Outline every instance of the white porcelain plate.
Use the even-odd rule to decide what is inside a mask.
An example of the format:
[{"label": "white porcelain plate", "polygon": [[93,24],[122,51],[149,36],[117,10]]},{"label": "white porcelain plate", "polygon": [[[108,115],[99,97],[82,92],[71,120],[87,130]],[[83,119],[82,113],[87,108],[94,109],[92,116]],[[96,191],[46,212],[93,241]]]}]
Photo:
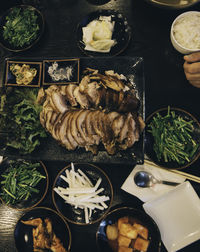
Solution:
[{"label": "white porcelain plate", "polygon": [[161,238],[165,246],[169,252],[173,252],[178,250],[200,239],[200,199],[191,185],[188,181],[179,185],[172,190],[161,196],[151,201],[149,201],[143,204],[144,209],[154,220],[158,226],[160,230],[161,234]]}]

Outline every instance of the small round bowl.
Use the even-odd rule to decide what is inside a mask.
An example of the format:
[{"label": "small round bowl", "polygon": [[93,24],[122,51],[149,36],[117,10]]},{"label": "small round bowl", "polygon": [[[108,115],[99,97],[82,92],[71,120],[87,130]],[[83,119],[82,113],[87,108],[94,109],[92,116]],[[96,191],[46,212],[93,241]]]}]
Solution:
[{"label": "small round bowl", "polygon": [[[157,110],[147,117],[146,121],[145,134],[145,153],[149,159],[159,166],[160,166],[167,169],[183,169],[190,166],[192,164],[199,158],[200,154],[200,146],[198,146],[198,147],[193,155],[190,159],[189,161],[185,161],[183,164],[179,164],[179,163],[175,161],[171,161],[165,162],[163,156],[159,161],[156,154],[154,150],[154,138],[151,132],[148,131],[148,125],[153,121],[157,114],[158,113],[162,116],[163,116],[167,115],[168,111],[168,110],[167,106],[166,108],[162,108]],[[176,115],[181,117],[187,121],[193,121],[193,125],[194,129],[192,133],[191,132],[192,139],[194,139],[197,144],[200,142],[200,124],[198,120],[192,115],[188,112],[184,110],[179,108],[175,108],[171,107],[170,110],[171,111],[175,112]]]},{"label": "small round bowl", "polygon": [[[128,23],[127,19],[120,13],[116,12],[112,10],[99,10],[94,12],[90,13],[85,17],[83,19],[78,25],[77,30],[77,44],[81,51],[86,55],[92,57],[112,57],[121,54],[127,47],[130,41],[131,37],[131,28]],[[106,53],[93,51],[89,51],[85,50],[85,44],[83,41],[83,35],[82,28],[87,26],[90,22],[94,20],[99,19],[100,16],[110,16],[112,17],[112,21],[115,21],[115,24],[113,32],[112,39],[116,40],[117,44],[112,47],[111,46],[110,52]]]},{"label": "small round bowl", "polygon": [[117,240],[111,241],[108,240],[106,233],[106,229],[108,225],[116,224],[119,218],[127,217],[132,218],[135,222],[140,224],[146,228],[148,229],[148,239],[150,242],[148,247],[147,252],[159,252],[161,248],[161,237],[160,232],[156,224],[152,218],[143,211],[127,206],[116,206],[116,208],[108,213],[108,215],[101,221],[96,234],[96,240],[99,251],[110,252],[115,251],[111,248],[116,248],[117,246]]},{"label": "small round bowl", "polygon": [[84,209],[78,208],[70,204],[65,202],[65,200],[58,195],[54,190],[54,188],[61,187],[67,188],[69,184],[60,177],[62,175],[66,176],[65,170],[71,170],[71,165],[69,165],[61,170],[54,181],[52,193],[53,202],[58,212],[69,222],[79,225],[86,225],[95,223],[101,220],[108,212],[112,204],[113,198],[113,188],[110,180],[104,171],[98,167],[94,165],[85,163],[76,163],[74,164],[75,172],[79,169],[87,176],[94,186],[99,178],[103,179],[102,180],[100,186],[99,184],[99,188],[104,188],[104,189],[100,194],[99,192],[99,196],[103,196],[104,195],[109,197],[109,200],[105,202],[107,206],[107,207],[102,210],[96,209],[93,210],[92,214],[89,218],[89,223],[85,223],[85,218]]},{"label": "small round bowl", "polygon": [[[40,39],[44,31],[44,28],[45,24],[43,15],[39,10],[32,6],[26,5],[18,5],[16,6],[11,8],[6,11],[5,12],[0,18],[0,45],[8,51],[17,52],[25,51],[33,47]],[[29,9],[34,12],[37,17],[37,22],[39,26],[39,31],[38,29],[36,38],[31,41],[30,40],[30,44],[25,44],[25,45],[21,47],[10,44],[9,41],[4,39],[3,34],[3,27],[7,21],[6,18],[13,9],[14,8],[19,8],[23,10],[28,9]]]},{"label": "small round bowl", "polygon": [[[25,199],[20,201],[15,204],[7,204],[8,206],[16,210],[22,211],[31,209],[39,205],[46,195],[48,189],[49,183],[48,173],[46,168],[43,162],[39,161],[37,162],[41,165],[36,168],[40,173],[40,174],[46,177],[45,179],[41,179],[39,183],[36,185],[35,189],[39,190],[39,193],[33,192],[30,197],[26,200]],[[5,158],[0,165],[0,179],[2,179],[2,173],[3,173],[9,168],[9,164],[11,160],[10,158]],[[3,197],[0,198],[3,204],[6,204],[2,198]],[[18,159],[15,161],[19,161],[23,159]],[[2,184],[1,186],[0,184],[0,192],[1,190]]]},{"label": "small round bowl", "polygon": [[63,247],[67,250],[65,251],[70,251],[71,245],[71,232],[68,223],[54,210],[49,208],[43,207],[37,207],[25,213],[18,221],[15,227],[14,233],[15,243],[18,252],[22,252],[26,251],[33,252],[35,251],[33,247],[33,228],[37,228],[35,227],[30,225],[24,224],[20,221],[27,221],[33,219],[40,218],[44,221],[46,218],[50,219],[50,220],[52,224],[52,230],[63,245]]},{"label": "small round bowl", "polygon": [[[193,15],[197,15],[200,16],[200,12],[198,11],[189,11],[185,12],[178,16],[176,18],[173,22],[171,26],[170,35],[171,42],[173,46],[176,50],[182,54],[188,54],[193,53],[199,51],[200,51],[200,48],[192,48],[194,49],[188,48],[186,47],[176,40],[174,33],[174,28],[178,21],[184,17]],[[189,34],[186,35],[189,36]]]},{"label": "small round bowl", "polygon": [[191,0],[185,1],[169,0],[144,0],[147,2],[157,7],[165,8],[170,9],[181,9],[188,8],[198,3],[200,1],[198,0]]}]

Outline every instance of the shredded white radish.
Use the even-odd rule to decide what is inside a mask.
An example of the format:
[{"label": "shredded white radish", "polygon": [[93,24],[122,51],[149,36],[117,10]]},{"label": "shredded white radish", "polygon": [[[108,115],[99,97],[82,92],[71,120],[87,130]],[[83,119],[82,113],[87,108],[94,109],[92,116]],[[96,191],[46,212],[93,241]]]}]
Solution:
[{"label": "shredded white radish", "polygon": [[54,191],[61,197],[62,197],[65,202],[72,205],[76,208],[81,208],[84,212],[85,219],[85,223],[89,223],[90,219],[92,215],[92,211],[95,209],[103,210],[107,208],[109,208],[108,207],[105,202],[109,200],[109,196],[102,195],[98,195],[104,191],[104,188],[99,188],[100,185],[102,181],[102,177],[98,179],[95,185],[93,185],[91,181],[88,177],[82,170],[78,169],[76,173],[74,165],[75,164],[71,163],[71,170],[66,169],[65,172],[66,176],[62,175],[59,177],[61,178],[69,185],[65,187],[63,187],[59,186],[54,188]]}]

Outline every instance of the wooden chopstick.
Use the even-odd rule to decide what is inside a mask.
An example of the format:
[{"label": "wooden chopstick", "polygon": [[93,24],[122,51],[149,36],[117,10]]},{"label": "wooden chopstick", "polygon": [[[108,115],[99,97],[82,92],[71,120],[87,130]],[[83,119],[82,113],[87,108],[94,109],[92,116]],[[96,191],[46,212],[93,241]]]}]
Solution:
[{"label": "wooden chopstick", "polygon": [[[187,179],[195,182],[200,183],[200,177],[184,172],[178,170],[172,169],[168,169],[167,171],[177,174]],[[157,165],[151,161],[145,159],[144,162],[145,163],[153,166],[160,169],[166,170],[166,169],[161,167]]]}]

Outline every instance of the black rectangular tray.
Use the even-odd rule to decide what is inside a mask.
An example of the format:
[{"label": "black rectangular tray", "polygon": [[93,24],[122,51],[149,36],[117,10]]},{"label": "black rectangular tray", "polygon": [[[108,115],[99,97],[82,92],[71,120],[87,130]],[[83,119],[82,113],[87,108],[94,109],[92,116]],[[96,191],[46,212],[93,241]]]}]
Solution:
[{"label": "black rectangular tray", "polygon": [[[63,147],[59,145],[57,141],[50,136],[48,138],[42,139],[39,147],[33,152],[29,155],[20,155],[18,151],[11,148],[1,149],[0,151],[0,155],[9,157],[18,158],[23,158],[35,160],[59,161],[74,162],[95,163],[99,163],[138,164],[142,164],[144,160],[144,134],[142,134],[139,141],[135,143],[132,147],[124,151],[120,151],[114,155],[110,155],[105,151],[100,149],[97,155],[93,155],[92,153],[86,151],[82,148],[77,149],[73,151],[69,151]],[[88,58],[84,57],[80,59],[80,76],[85,68],[89,67],[94,69],[98,69],[102,73],[106,70],[113,70],[118,73],[126,76],[131,82],[136,90],[141,103],[139,113],[144,119],[145,98],[145,94],[144,67],[144,63],[143,58],[139,57],[110,57]],[[11,58],[14,60],[19,60],[19,58]],[[11,60],[6,58],[5,63],[6,65],[6,60]],[[45,59],[40,59],[40,60],[41,62]],[[31,61],[34,59],[29,59]]]}]

